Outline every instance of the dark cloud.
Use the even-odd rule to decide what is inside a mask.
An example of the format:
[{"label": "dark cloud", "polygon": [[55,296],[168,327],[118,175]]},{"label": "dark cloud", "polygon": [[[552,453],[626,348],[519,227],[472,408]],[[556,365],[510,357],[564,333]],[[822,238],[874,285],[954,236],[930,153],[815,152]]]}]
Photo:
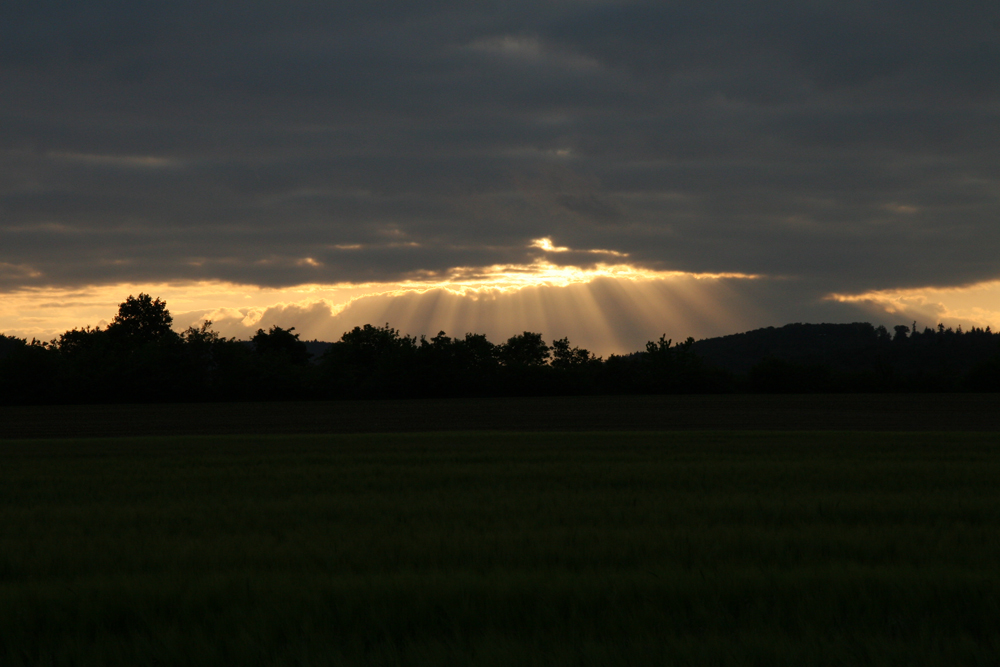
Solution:
[{"label": "dark cloud", "polygon": [[958,284],[998,277],[1000,193],[1000,10],[991,2],[675,2],[335,3],[56,2],[11,0],[0,7],[0,265],[0,288],[152,280],[218,279],[274,286],[311,282],[392,280],[452,267],[531,261],[530,239],[548,236],[558,245],[619,250],[647,268],[756,273],[796,278],[801,304],[823,293],[931,284]]}]

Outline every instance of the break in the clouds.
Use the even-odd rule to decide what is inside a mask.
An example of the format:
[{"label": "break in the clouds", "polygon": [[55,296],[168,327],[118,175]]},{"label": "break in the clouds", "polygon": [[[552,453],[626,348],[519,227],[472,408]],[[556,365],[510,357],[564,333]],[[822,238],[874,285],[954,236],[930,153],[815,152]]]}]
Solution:
[{"label": "break in the clouds", "polygon": [[530,266],[541,261],[582,269],[625,262],[640,271],[756,275],[753,298],[774,320],[848,316],[850,304],[877,304],[858,295],[986,283],[1000,276],[1000,6],[985,0],[856,2],[437,2],[343,2],[243,3],[10,0],[0,5],[0,292],[89,289],[110,285],[221,283],[277,289],[297,286],[439,280],[463,267]]}]

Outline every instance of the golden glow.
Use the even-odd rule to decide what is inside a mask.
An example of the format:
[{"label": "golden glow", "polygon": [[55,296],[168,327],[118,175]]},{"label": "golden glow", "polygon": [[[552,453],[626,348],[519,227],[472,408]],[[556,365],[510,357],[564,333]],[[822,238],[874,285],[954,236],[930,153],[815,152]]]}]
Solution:
[{"label": "golden glow", "polygon": [[[555,247],[550,238],[546,238],[533,239],[529,247],[540,249],[546,252],[555,252],[560,253],[573,251],[573,249],[566,247]],[[611,250],[601,249],[587,249],[589,250],[575,251],[596,254],[600,254],[618,257],[627,257],[628,253]]]},{"label": "golden glow", "polygon": [[[210,319],[223,335],[246,339],[258,328],[295,326],[305,339],[337,340],[343,331],[360,324],[389,322],[404,332],[433,334],[442,329],[455,336],[477,331],[499,340],[524,330],[537,330],[552,338],[567,336],[599,353],[630,350],[636,342],[622,327],[654,337],[665,331],[677,336],[715,333],[714,327],[724,323],[721,334],[741,325],[744,306],[731,299],[725,306],[715,303],[714,293],[727,298],[725,282],[756,279],[760,276],[737,273],[695,273],[651,270],[620,262],[599,262],[585,266],[557,265],[544,258],[549,253],[581,252],[621,258],[625,253],[603,250],[572,251],[541,237],[529,246],[545,253],[529,263],[455,268],[438,272],[418,272],[403,281],[373,283],[305,284],[292,287],[272,288],[218,281],[113,284],[75,288],[21,288],[0,295],[0,333],[49,340],[68,330],[85,326],[106,326],[124,297],[144,292],[166,300],[178,331]],[[300,267],[320,268],[323,263],[310,256],[293,261]],[[28,272],[27,268],[4,266],[8,275]],[[342,246],[342,250],[354,250],[358,246]]]},{"label": "golden glow", "polygon": [[873,312],[898,316],[900,320],[917,321],[919,325],[933,326],[940,322],[950,326],[958,325],[996,328],[1000,323],[1000,280],[955,287],[923,287],[919,288],[876,290],[858,294],[831,294],[828,298],[834,301],[854,304]]},{"label": "golden glow", "polygon": [[434,334],[441,329],[458,336],[474,330],[500,339],[524,330],[539,330],[553,338],[566,336],[600,353],[630,351],[631,339],[617,331],[626,320],[645,330],[680,336],[715,333],[716,329],[689,329],[692,324],[705,321],[700,311],[714,312],[728,325],[717,332],[726,334],[744,320],[732,305],[713,309],[713,290],[723,290],[727,279],[748,280],[756,277],[731,273],[705,274],[651,271],[625,265],[597,265],[588,269],[560,266],[537,260],[534,264],[454,269],[444,275],[419,277],[396,283],[340,284],[311,284],[285,288],[269,288],[224,282],[126,283],[78,288],[25,288],[0,295],[0,333],[49,341],[67,330],[84,326],[106,326],[125,297],[143,292],[165,299],[174,317],[175,328],[179,330],[211,320],[223,335],[246,339],[258,328],[296,326],[305,338],[337,339],[343,331],[360,324],[389,322],[405,332]]},{"label": "golden glow", "polygon": [[531,247],[538,248],[548,252],[566,252],[570,250],[568,247],[555,247],[550,238],[541,238],[539,239],[534,239],[531,243]]},{"label": "golden glow", "polygon": [[561,266],[539,259],[530,264],[522,265],[511,264],[486,267],[457,267],[442,275],[427,273],[419,278],[400,283],[399,291],[424,291],[434,289],[443,289],[466,296],[495,291],[503,292],[520,290],[532,286],[562,286],[590,282],[598,278],[611,278],[634,281],[690,278],[698,280],[741,279],[755,279],[761,277],[754,274],[732,273],[696,273],[676,271],[660,271],[644,269],[624,264],[610,264],[598,263],[591,267]]}]

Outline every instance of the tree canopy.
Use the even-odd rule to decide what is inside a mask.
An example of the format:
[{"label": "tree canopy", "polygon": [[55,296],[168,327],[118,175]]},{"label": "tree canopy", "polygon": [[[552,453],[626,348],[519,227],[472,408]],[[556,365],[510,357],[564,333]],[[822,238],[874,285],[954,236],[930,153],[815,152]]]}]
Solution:
[{"label": "tree canopy", "polygon": [[164,301],[158,298],[154,300],[149,294],[141,293],[136,298],[130,295],[119,306],[118,312],[107,327],[107,333],[113,341],[128,348],[135,348],[176,334],[171,329],[173,321]]},{"label": "tree canopy", "polygon": [[331,343],[303,342],[293,328],[258,329],[248,342],[220,336],[209,321],[175,334],[166,302],[146,294],[127,297],[108,327],[85,327],[68,331],[47,343],[0,334],[0,403],[274,400],[348,398],[384,398],[708,392],[971,391],[1000,391],[1000,336],[987,329],[918,328],[899,324],[891,331],[865,323],[837,325],[792,324],[695,342],[691,337],[679,344],[663,336],[648,342],[642,350],[603,359],[563,338],[547,343],[540,333],[525,331],[497,344],[477,332],[452,337],[442,330],[430,338],[405,335],[388,324],[356,326]]}]

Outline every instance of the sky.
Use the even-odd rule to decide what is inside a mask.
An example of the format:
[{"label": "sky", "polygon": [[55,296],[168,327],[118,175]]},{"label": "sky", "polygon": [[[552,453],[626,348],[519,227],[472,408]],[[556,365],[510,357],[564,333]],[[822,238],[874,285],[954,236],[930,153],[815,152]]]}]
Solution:
[{"label": "sky", "polygon": [[993,0],[603,2],[598,0],[241,2],[7,0],[0,5],[0,333],[47,340],[70,328],[107,324],[127,295],[145,292],[165,299],[180,330],[209,318],[223,335],[247,338],[258,328],[295,326],[304,339],[334,340],[356,324],[387,324],[414,335],[485,333],[496,341],[529,329],[604,353],[631,351],[660,336],[701,338],[792,322],[847,322],[1000,327],[1000,6]]}]

